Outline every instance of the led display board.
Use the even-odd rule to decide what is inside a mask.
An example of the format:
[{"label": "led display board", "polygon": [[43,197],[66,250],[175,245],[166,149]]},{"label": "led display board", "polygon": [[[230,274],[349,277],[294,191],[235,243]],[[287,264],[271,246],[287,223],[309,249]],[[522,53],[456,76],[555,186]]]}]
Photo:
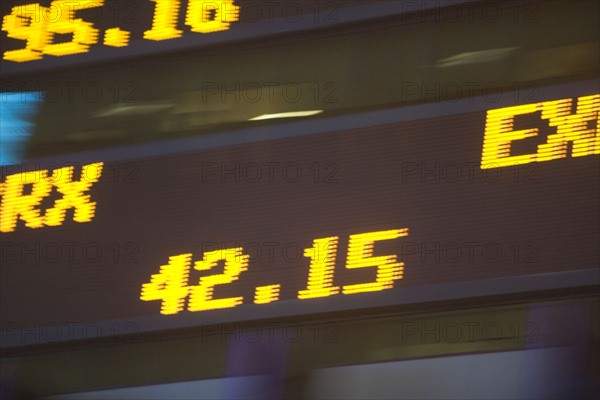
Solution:
[{"label": "led display board", "polygon": [[401,300],[405,292],[457,283],[479,282],[518,276],[541,277],[557,272],[591,270],[598,267],[600,185],[598,181],[600,146],[599,124],[600,96],[593,87],[581,93],[504,107],[490,103],[487,109],[383,124],[372,121],[369,127],[194,150],[121,161],[97,159],[84,163],[48,161],[2,167],[0,215],[2,269],[0,279],[2,346],[15,346],[44,340],[22,336],[25,331],[55,324],[84,324],[96,321],[128,321],[139,327],[151,322],[160,328],[192,326],[212,322],[276,317],[382,305]]},{"label": "led display board", "polygon": [[[95,0],[72,1],[68,0],[43,0],[37,1],[11,0],[0,3],[0,36],[2,40],[0,47],[2,75],[11,75],[43,70],[62,68],[66,66],[195,48],[217,44],[270,36],[282,33],[319,28],[327,28],[342,23],[405,11],[405,5],[376,0],[323,1],[319,0]],[[423,5],[418,9],[428,9],[431,5]]]}]

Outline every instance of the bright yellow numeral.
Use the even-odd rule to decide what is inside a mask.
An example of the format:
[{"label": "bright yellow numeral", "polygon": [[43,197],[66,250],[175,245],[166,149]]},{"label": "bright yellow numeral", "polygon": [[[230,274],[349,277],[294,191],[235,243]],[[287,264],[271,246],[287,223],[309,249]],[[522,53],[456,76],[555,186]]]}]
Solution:
[{"label": "bright yellow numeral", "polygon": [[43,58],[43,52],[44,48],[50,39],[50,36],[46,30],[47,25],[46,18],[47,8],[40,5],[36,3],[12,7],[11,13],[3,18],[2,30],[7,32],[7,37],[26,41],[26,47],[22,49],[7,51],[4,53],[3,58],[10,61],[21,62],[36,60]]},{"label": "bright yellow numeral", "polygon": [[90,46],[98,42],[98,29],[94,28],[92,23],[86,22],[80,18],[75,18],[75,11],[90,8],[99,7],[104,4],[104,0],[94,0],[90,1],[86,0],[75,1],[71,0],[56,0],[51,3],[51,9],[56,15],[57,19],[49,19],[47,29],[51,33],[51,37],[55,34],[72,34],[72,40],[68,42],[62,43],[49,44],[44,47],[44,53],[56,56],[61,56],[88,52]]},{"label": "bright yellow numeral", "polygon": [[162,300],[161,313],[166,315],[175,314],[183,310],[185,299],[188,295],[189,287],[187,286],[191,261],[191,254],[183,254],[170,257],[167,265],[161,266],[159,273],[152,275],[150,282],[143,284],[140,299],[144,301],[149,301]]},{"label": "bright yellow numeral", "polygon": [[156,3],[153,20],[152,29],[144,32],[144,38],[157,41],[181,37],[183,31],[176,29],[180,6],[180,0],[150,0]]},{"label": "bright yellow numeral", "polygon": [[191,288],[188,311],[202,311],[216,309],[235,307],[243,302],[243,296],[218,299],[213,299],[214,286],[233,282],[239,278],[240,273],[248,269],[248,264],[249,256],[243,254],[243,248],[231,248],[204,253],[204,259],[195,263],[195,269],[200,271],[209,270],[217,265],[219,261],[224,260],[224,271],[222,274],[203,277],[200,280],[199,285]]},{"label": "bright yellow numeral", "polygon": [[189,0],[185,23],[192,28],[192,32],[207,33],[221,31],[229,29],[231,22],[235,22],[239,20],[240,7],[235,5],[233,0]]},{"label": "bright yellow numeral", "polygon": [[395,280],[401,279],[404,264],[397,261],[397,256],[393,255],[373,257],[373,250],[374,242],[384,240],[390,240],[408,235],[408,229],[400,229],[398,230],[391,230],[352,235],[350,236],[346,268],[350,269],[372,267],[377,267],[377,276],[375,282],[349,285],[343,287],[343,294],[352,294],[364,292],[380,291],[386,289],[392,288]]},{"label": "bright yellow numeral", "polygon": [[264,286],[256,287],[255,292],[255,297],[254,304],[265,304],[273,302],[279,300],[280,290],[281,284],[274,284],[272,285],[268,285]]},{"label": "bright yellow numeral", "polygon": [[340,287],[332,285],[337,249],[338,237],[327,237],[313,240],[313,247],[305,249],[304,256],[311,259],[309,270],[307,289],[298,292],[298,298],[302,299],[331,296],[339,293]]}]

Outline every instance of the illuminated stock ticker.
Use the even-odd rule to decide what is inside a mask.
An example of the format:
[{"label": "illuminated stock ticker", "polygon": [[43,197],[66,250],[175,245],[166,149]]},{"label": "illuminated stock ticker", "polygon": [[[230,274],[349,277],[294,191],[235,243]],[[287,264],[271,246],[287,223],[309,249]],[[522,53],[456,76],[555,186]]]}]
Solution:
[{"label": "illuminated stock ticker", "polygon": [[[13,7],[8,15],[3,16],[2,30],[7,32],[7,37],[24,41],[24,47],[14,50],[4,51],[3,60],[15,62],[29,62],[42,59],[46,55],[60,57],[89,52],[92,46],[100,44],[112,47],[126,47],[130,45],[131,32],[118,27],[111,27],[103,33],[91,23],[78,16],[78,12],[82,10],[105,7],[105,0],[83,0],[79,1],[65,0],[54,0],[46,8],[37,2]],[[239,6],[235,5],[233,0],[188,0],[185,12],[185,24],[191,32],[205,34],[228,30],[231,24],[239,20]],[[160,41],[179,38],[184,35],[184,31],[178,28],[178,22],[182,7],[182,0],[147,0],[155,3],[152,20],[147,22],[151,28],[143,32],[143,39],[155,41]],[[65,41],[59,40],[66,35],[71,40]]]}]

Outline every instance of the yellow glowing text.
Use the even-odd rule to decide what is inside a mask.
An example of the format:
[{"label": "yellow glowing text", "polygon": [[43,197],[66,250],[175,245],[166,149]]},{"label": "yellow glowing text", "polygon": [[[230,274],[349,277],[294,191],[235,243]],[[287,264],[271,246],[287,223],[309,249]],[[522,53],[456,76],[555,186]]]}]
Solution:
[{"label": "yellow glowing text", "polygon": [[[62,0],[56,0],[51,2],[49,7],[44,7],[37,3],[13,7],[10,14],[3,17],[2,30],[7,32],[8,37],[27,41],[24,49],[5,51],[3,58],[10,61],[23,62],[41,59],[44,54],[58,56],[89,52],[89,46],[97,43],[99,31],[90,22],[86,22],[80,18],[76,18],[76,12],[83,9],[98,7],[104,5],[104,0],[84,0],[80,1]],[[55,43],[55,35],[66,35],[71,35],[71,41]]]},{"label": "yellow glowing text", "polygon": [[115,47],[125,47],[129,44],[130,32],[122,30],[118,28],[112,28],[106,30],[104,40],[104,45]]},{"label": "yellow glowing text", "polygon": [[[93,163],[82,167],[80,180],[74,180],[74,167],[65,167],[54,170],[52,174],[45,170],[25,172],[7,176],[4,182],[0,184],[0,194],[2,199],[0,203],[0,232],[11,232],[15,230],[19,219],[23,221],[28,228],[41,228],[45,226],[58,226],[63,224],[66,216],[66,210],[73,208],[74,212],[73,220],[77,222],[90,222],[95,214],[96,204],[86,192],[100,179],[103,163]],[[63,196],[54,202],[53,207],[46,210],[43,215],[39,207],[44,198],[50,195],[54,187]],[[29,193],[25,194],[26,188],[30,188]]]},{"label": "yellow glowing text", "polygon": [[374,243],[379,241],[396,239],[408,235],[408,229],[400,229],[352,235],[350,235],[346,269],[367,268],[373,267],[377,268],[376,282],[348,285],[344,286],[342,290],[343,294],[352,294],[356,293],[378,291],[393,288],[394,281],[402,278],[404,264],[397,261],[397,255],[378,256],[374,257],[373,252]]},{"label": "yellow glowing text", "polygon": [[144,39],[155,40],[157,41],[182,37],[183,31],[176,29],[181,1],[179,0],[150,0],[156,3],[152,25],[152,29],[144,32]]},{"label": "yellow glowing text", "polygon": [[149,301],[162,300],[161,313],[166,315],[175,314],[183,310],[186,297],[188,296],[189,287],[187,285],[190,268],[191,253],[169,257],[169,263],[160,267],[160,272],[151,276],[151,281],[142,285],[140,300]]},{"label": "yellow glowing text", "polygon": [[192,32],[204,33],[208,33],[226,30],[230,28],[230,24],[239,20],[240,7],[235,5],[233,0],[217,0],[213,1],[201,0],[190,0],[186,16],[186,24],[191,27]]},{"label": "yellow glowing text", "polygon": [[[579,157],[600,154],[600,94],[578,97],[575,113],[571,112],[574,99],[571,98],[503,108],[488,111],[485,130],[481,164],[482,169],[495,168],[535,162],[549,161],[568,157],[568,145],[572,144],[571,157]],[[545,143],[539,145],[535,154],[511,155],[511,142],[537,136],[539,132],[537,128],[518,130],[513,130],[514,118],[519,115],[530,114],[535,112],[541,112],[541,118],[548,121],[548,125],[556,129],[556,133],[550,134]]]},{"label": "yellow glowing text", "polygon": [[[43,52],[50,55],[59,56],[88,52],[90,45],[97,44],[99,30],[93,27],[93,23],[87,22],[80,18],[76,18],[76,11],[84,9],[98,7],[103,5],[104,0],[80,1],[75,2],[71,0],[56,0],[51,3],[50,11],[56,10],[57,16],[53,19],[49,19],[47,26],[47,32],[49,36],[48,44],[44,47]],[[55,34],[72,34],[72,39],[68,42],[51,44],[52,40]]]},{"label": "yellow glowing text", "polygon": [[[2,30],[6,32],[9,38],[26,41],[24,47],[16,50],[9,50],[4,52],[2,59],[15,62],[27,62],[42,59],[45,54],[60,57],[69,55],[90,52],[90,47],[99,43],[113,47],[127,47],[130,43],[130,32],[117,27],[111,27],[105,31],[102,38],[100,30],[79,16],[86,16],[81,10],[105,6],[105,0],[54,0],[46,7],[37,2],[12,7],[10,13],[2,18]],[[188,0],[185,22],[192,32],[207,33],[228,30],[233,22],[240,21],[240,7],[234,4],[234,0]],[[185,31],[178,29],[182,0],[149,0],[155,3],[154,12],[151,23],[151,28],[143,33],[143,39],[158,41],[180,38]],[[63,41],[60,37],[68,37],[69,41]]]},{"label": "yellow glowing text", "polygon": [[328,237],[313,240],[313,247],[305,249],[304,256],[310,258],[310,263],[307,289],[299,291],[298,298],[302,299],[331,296],[339,293],[340,287],[332,285],[337,251],[338,237]]},{"label": "yellow glowing text", "polygon": [[[175,314],[184,310],[185,300],[188,299],[187,311],[194,312],[230,308],[243,304],[244,296],[236,296],[221,298],[214,298],[214,288],[218,285],[226,285],[238,280],[243,272],[247,271],[250,257],[243,252],[243,247],[204,252],[202,260],[194,263],[194,269],[201,272],[223,267],[222,273],[199,277],[198,285],[188,285],[192,254],[183,254],[170,257],[167,265],[161,266],[159,273],[151,276],[150,282],[142,285],[140,299],[144,301],[162,300],[161,314]],[[310,259],[307,283],[307,288],[298,292],[298,299],[309,299],[335,295],[379,291],[393,288],[395,281],[402,279],[404,263],[398,261],[396,255],[373,256],[375,242],[396,239],[408,235],[408,228],[350,235],[346,268],[350,270],[360,268],[376,268],[375,282],[371,282],[348,285],[342,287],[333,285],[339,236],[314,239],[312,247],[304,249],[304,256]],[[266,304],[280,301],[281,283],[273,283],[255,287],[254,304]]]},{"label": "yellow glowing text", "polygon": [[243,296],[215,299],[213,297],[213,291],[215,286],[231,283],[239,278],[240,273],[247,270],[249,256],[242,253],[243,248],[232,248],[204,253],[204,257],[202,261],[196,262],[194,266],[196,270],[202,271],[209,270],[217,266],[219,261],[224,261],[224,272],[221,274],[201,277],[198,285],[191,287],[188,311],[200,311],[235,307],[243,302]]},{"label": "yellow glowing text", "polygon": [[271,285],[261,286],[255,289],[255,295],[254,304],[265,304],[273,302],[279,300],[280,284],[275,284]]},{"label": "yellow glowing text", "polygon": [[23,62],[37,60],[43,58],[43,51],[50,39],[46,27],[47,23],[45,18],[48,8],[43,7],[39,4],[27,4],[13,7],[11,14],[4,16],[2,23],[2,30],[7,32],[9,38],[17,39],[26,41],[25,48],[16,50],[5,51],[3,59],[16,62]]}]

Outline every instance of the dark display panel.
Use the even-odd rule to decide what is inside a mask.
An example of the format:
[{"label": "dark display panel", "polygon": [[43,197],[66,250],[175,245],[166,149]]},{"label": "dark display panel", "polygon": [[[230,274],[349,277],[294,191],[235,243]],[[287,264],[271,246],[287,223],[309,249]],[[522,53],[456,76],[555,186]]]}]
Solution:
[{"label": "dark display panel", "polygon": [[[376,305],[383,295],[401,298],[405,289],[452,283],[597,268],[599,259],[598,104],[593,86],[584,96],[558,98],[521,108],[502,108],[432,118],[356,129],[117,162],[90,161],[81,179],[81,166],[61,169],[61,162],[3,168],[2,226],[1,313],[4,344],[31,340],[15,332],[49,326],[100,321],[163,321],[167,327],[250,318],[259,309],[261,318],[303,313]],[[23,196],[40,196],[44,198],[19,217],[14,213],[15,190]],[[548,156],[544,151],[561,131],[566,141]],[[499,135],[511,136],[509,142],[493,147]],[[497,150],[482,163],[483,148]],[[501,159],[517,157],[514,165],[502,165]],[[523,129],[536,134],[518,138]],[[495,119],[501,114],[508,118],[498,125]],[[170,279],[166,288],[160,285],[164,277]]]}]

